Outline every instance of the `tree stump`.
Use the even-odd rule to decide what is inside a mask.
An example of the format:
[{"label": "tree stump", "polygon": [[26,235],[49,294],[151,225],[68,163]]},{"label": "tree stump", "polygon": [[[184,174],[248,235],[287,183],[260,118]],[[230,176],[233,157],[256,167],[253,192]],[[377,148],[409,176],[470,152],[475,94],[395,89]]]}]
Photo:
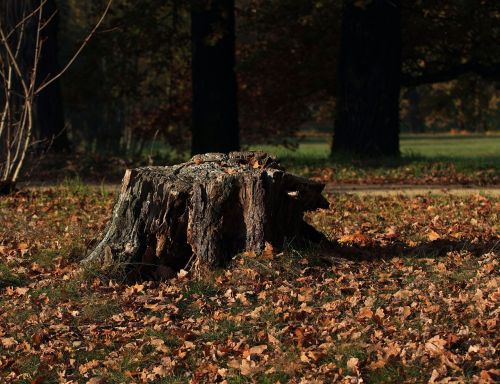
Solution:
[{"label": "tree stump", "polygon": [[226,265],[233,256],[244,251],[252,251],[259,254],[269,242],[273,247],[280,248],[286,240],[295,242],[320,241],[325,237],[304,221],[304,212],[328,207],[328,202],[321,194],[324,184],[286,173],[279,165],[275,158],[261,152],[234,152],[229,154],[215,153],[196,155],[188,162],[173,166],[143,167],[126,171],[123,180],[119,197],[102,240],[84,262],[120,262],[129,266],[129,271],[147,278],[165,278],[183,268],[191,262],[197,271]]}]

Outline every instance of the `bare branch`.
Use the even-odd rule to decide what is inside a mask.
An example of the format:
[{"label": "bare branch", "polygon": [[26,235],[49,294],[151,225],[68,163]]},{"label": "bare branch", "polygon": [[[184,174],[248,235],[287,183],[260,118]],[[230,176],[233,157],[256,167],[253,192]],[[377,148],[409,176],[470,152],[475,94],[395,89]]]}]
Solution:
[{"label": "bare branch", "polygon": [[30,19],[44,6],[47,1],[48,0],[42,0],[39,6],[37,7],[30,13],[26,16],[14,26],[10,32],[5,36],[8,40],[12,34],[16,31],[16,29],[23,25]]},{"label": "bare branch", "polygon": [[[21,3],[22,18],[9,33],[3,28],[10,27],[0,23],[0,46],[2,50],[0,58],[0,83],[3,87],[5,97],[0,108],[0,138],[5,144],[5,152],[1,154],[2,158],[0,162],[0,183],[15,183],[25,162],[29,147],[33,142],[32,133],[34,126],[34,104],[36,95],[63,75],[74,62],[101,25],[111,6],[113,0],[109,0],[105,9],[96,24],[61,71],[38,86],[37,76],[44,42],[42,38],[42,31],[55,18],[56,12],[46,18],[44,16],[44,6],[48,0],[40,0],[40,4],[33,11],[27,7],[28,2]],[[27,28],[31,31],[32,24],[29,20],[36,17],[36,28],[34,36],[33,58],[25,62],[22,54],[27,37],[32,37]],[[15,33],[15,39],[11,38]]]},{"label": "bare branch", "polygon": [[22,86],[25,93],[25,95],[27,95],[29,89],[26,83],[21,70],[20,69],[19,64],[17,61],[15,54],[13,53],[9,43],[6,37],[2,27],[0,27],[0,36],[2,39],[2,43],[3,43],[9,58],[10,59],[16,73],[20,80]]},{"label": "bare branch", "polygon": [[[23,111],[24,115],[23,123],[18,131],[19,141],[12,165],[17,165],[12,175],[12,181],[16,181],[24,161],[30,142],[33,125],[33,117],[32,108],[34,97],[34,92],[36,84],[36,79],[42,44],[41,37],[43,9],[39,8],[35,41],[35,49],[33,67],[31,72],[29,92],[25,99],[25,103]],[[25,145],[20,146],[21,141]]]},{"label": "bare branch", "polygon": [[102,14],[100,18],[91,31],[86,37],[80,46],[75,53],[60,72],[52,78],[43,84],[35,91],[35,95],[39,93],[44,89],[54,82],[64,74],[70,67],[88,43],[97,30],[104,20],[109,10],[113,0],[109,0],[105,9]]}]

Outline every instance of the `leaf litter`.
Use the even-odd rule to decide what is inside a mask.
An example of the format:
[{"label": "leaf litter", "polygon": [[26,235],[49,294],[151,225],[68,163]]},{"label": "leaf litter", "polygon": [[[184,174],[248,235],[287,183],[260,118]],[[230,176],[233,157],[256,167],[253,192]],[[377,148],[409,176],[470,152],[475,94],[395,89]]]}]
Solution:
[{"label": "leaf litter", "polygon": [[183,269],[173,281],[129,283],[107,279],[100,270],[82,271],[78,262],[93,244],[92,240],[103,228],[111,211],[113,196],[93,192],[77,193],[61,190],[17,194],[0,200],[0,344],[0,381],[8,383],[102,383],[185,382],[265,383],[458,382],[492,382],[499,381],[498,346],[500,286],[498,221],[500,199],[476,194],[468,197],[438,196],[369,196],[331,195],[331,208],[311,215],[308,219],[328,236],[332,244],[308,249],[286,248],[280,251],[267,244],[263,255],[243,254],[235,256],[230,267],[196,281]]}]

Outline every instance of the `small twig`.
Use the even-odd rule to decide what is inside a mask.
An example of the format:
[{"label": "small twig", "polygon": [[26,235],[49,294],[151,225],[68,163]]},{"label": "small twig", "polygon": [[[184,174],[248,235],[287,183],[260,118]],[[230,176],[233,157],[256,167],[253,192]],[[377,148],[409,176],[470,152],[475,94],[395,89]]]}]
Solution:
[{"label": "small twig", "polygon": [[194,262],[196,258],[196,254],[194,253],[193,253],[190,258],[186,264],[184,268],[186,271],[190,271],[194,266]]}]

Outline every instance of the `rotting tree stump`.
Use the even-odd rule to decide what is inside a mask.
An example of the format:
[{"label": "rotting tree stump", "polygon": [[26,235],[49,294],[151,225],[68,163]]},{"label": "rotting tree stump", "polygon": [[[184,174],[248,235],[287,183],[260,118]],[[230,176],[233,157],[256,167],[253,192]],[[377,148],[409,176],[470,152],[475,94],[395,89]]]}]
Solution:
[{"label": "rotting tree stump", "polygon": [[264,249],[266,242],[277,248],[281,247],[285,240],[293,242],[318,242],[325,238],[304,220],[304,212],[328,207],[328,202],[321,194],[324,184],[286,173],[279,165],[275,158],[261,152],[234,152],[229,154],[213,153],[195,156],[188,162],[173,166],[143,167],[126,171],[118,200],[102,240],[84,262],[116,262],[125,263],[134,276],[145,278],[166,278],[190,264],[197,272],[226,265],[233,256],[244,251],[252,251],[258,254]]}]

